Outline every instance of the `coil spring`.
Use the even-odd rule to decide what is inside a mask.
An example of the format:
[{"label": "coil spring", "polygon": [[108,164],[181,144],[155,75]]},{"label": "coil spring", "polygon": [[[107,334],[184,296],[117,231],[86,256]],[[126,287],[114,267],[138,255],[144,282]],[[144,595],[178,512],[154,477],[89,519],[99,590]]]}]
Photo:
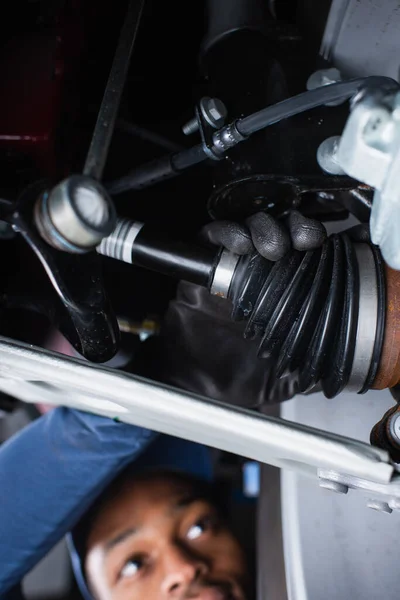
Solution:
[{"label": "coil spring", "polygon": [[[233,319],[246,321],[245,338],[260,338],[259,356],[272,359],[277,378],[294,371],[298,373],[299,390],[303,393],[309,391],[319,382],[326,397],[331,398],[340,393],[348,384],[352,368],[357,335],[358,314],[360,297],[359,289],[358,262],[353,242],[346,234],[337,234],[330,237],[321,248],[304,253],[293,251],[276,263],[269,262],[257,254],[241,259],[236,270],[229,294],[233,304]],[[371,245],[375,263],[378,293],[378,305],[377,324],[372,360],[362,392],[370,388],[376,376],[383,343],[385,311],[385,283],[382,259],[376,247]]]}]

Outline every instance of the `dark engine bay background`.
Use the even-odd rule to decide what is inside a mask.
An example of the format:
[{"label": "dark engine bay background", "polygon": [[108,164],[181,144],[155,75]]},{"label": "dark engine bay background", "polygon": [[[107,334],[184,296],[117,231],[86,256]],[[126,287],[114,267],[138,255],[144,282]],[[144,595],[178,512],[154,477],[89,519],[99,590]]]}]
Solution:
[{"label": "dark engine bay background", "polygon": [[[137,165],[164,154],[169,150],[146,139],[146,131],[161,135],[174,147],[189,147],[196,141],[181,134],[181,126],[192,117],[196,100],[205,95],[220,97],[227,105],[229,117],[244,115],[305,89],[305,81],[317,64],[317,55],[328,4],[315,6],[288,1],[247,3],[246,14],[238,19],[241,4],[218,2],[200,3],[148,1],[146,5],[135,47],[105,174],[105,181],[121,176]],[[3,13],[1,26],[0,75],[3,84],[0,102],[0,196],[13,200],[28,184],[43,178],[55,183],[68,174],[81,172],[126,9],[127,2],[93,2],[89,0],[49,1],[18,1],[10,4]],[[325,125],[323,108],[275,126],[266,133],[262,131],[243,147],[234,151],[230,160],[197,167],[176,179],[142,191],[122,193],[115,200],[119,215],[154,224],[180,238],[193,239],[203,224],[210,220],[207,203],[213,190],[241,177],[254,174],[322,177],[315,158],[315,149],[334,124]],[[4,226],[2,271],[3,317],[0,328],[2,334],[33,343],[42,343],[49,329],[47,319],[36,311],[49,283],[37,260],[21,239],[9,240],[13,233]],[[177,283],[163,276],[103,258],[107,290],[117,315],[139,322],[150,315],[161,317]],[[266,191],[253,183],[235,199],[235,211],[230,215],[223,204],[218,216],[239,218],[260,207],[260,196],[269,203],[282,200],[283,209],[297,201],[285,184],[272,182]],[[315,209],[315,193],[302,202],[315,212],[324,211],[324,206]],[[246,24],[231,35],[225,35],[232,25]]]}]

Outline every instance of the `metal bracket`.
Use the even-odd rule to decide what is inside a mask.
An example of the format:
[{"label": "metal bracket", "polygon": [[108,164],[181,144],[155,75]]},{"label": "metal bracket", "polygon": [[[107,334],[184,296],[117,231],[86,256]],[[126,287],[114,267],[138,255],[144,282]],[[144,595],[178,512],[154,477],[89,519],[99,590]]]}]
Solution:
[{"label": "metal bracket", "polygon": [[[395,473],[389,483],[385,484],[376,483],[368,479],[355,477],[350,475],[343,474],[332,470],[326,471],[319,468],[318,473],[320,480],[320,486],[336,492],[345,494],[350,490],[357,490],[367,497],[367,506],[377,511],[390,513],[394,511],[400,511],[400,474]],[[329,486],[324,483],[329,482]]]},{"label": "metal bracket", "polygon": [[208,98],[203,98],[198,104],[195,109],[195,117],[197,121],[204,153],[211,159],[215,161],[221,160],[223,157],[216,151],[214,143],[214,135],[217,129],[218,130],[223,126],[227,113],[225,106],[219,99],[214,99],[214,102],[218,102],[221,107],[219,114],[220,118],[218,120],[211,118],[209,107],[203,102],[213,100]]},{"label": "metal bracket", "polygon": [[[80,255],[71,254],[57,250],[49,245],[40,237],[33,224],[33,212],[37,200],[44,190],[43,184],[39,182],[25,191],[15,204],[6,205],[3,209],[4,215],[14,228],[24,239],[36,255],[47,275],[49,285],[39,290],[23,290],[27,306],[45,314],[70,342],[79,353],[89,360],[96,362],[104,362],[110,359],[116,354],[119,344],[119,330],[117,321],[104,288],[101,269],[101,261],[96,252],[90,252]],[[36,302],[38,291],[46,303]],[[7,295],[3,293],[2,302],[4,306],[7,302]]]},{"label": "metal bracket", "polygon": [[400,93],[393,90],[363,90],[353,103],[352,110],[340,141],[337,156],[337,161],[346,173],[352,177],[375,188],[370,221],[371,240],[380,247],[385,260],[393,269],[400,269],[400,239],[398,233],[398,224],[400,217]]}]

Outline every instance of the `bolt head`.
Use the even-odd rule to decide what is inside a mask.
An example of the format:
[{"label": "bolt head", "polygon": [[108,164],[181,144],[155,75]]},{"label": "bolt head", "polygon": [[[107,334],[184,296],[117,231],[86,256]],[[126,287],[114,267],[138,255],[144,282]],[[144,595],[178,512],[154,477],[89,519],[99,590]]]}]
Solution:
[{"label": "bolt head", "polygon": [[[317,89],[324,86],[333,84],[342,81],[342,76],[339,70],[335,68],[328,68],[315,71],[308,79],[306,86],[309,91]],[[328,103],[327,102],[327,106],[337,106],[344,103],[346,101],[340,100],[332,102]]]},{"label": "bolt head", "polygon": [[317,159],[318,163],[322,170],[330,174],[335,175],[342,175],[345,173],[338,161],[337,157],[340,140],[340,136],[333,136],[323,141],[320,145],[317,152]]},{"label": "bolt head", "polygon": [[342,77],[340,71],[335,68],[324,69],[318,70],[311,74],[307,82],[307,90],[313,90],[323,86],[328,85],[342,81]]},{"label": "bolt head", "polygon": [[389,514],[390,514],[394,511],[390,507],[387,502],[385,502],[377,500],[371,500],[367,503],[367,507],[379,512],[383,512]]},{"label": "bolt head", "polygon": [[347,486],[341,483],[322,478],[320,478],[319,482],[319,486],[324,489],[340,494],[347,494],[349,489]]},{"label": "bolt head", "polygon": [[210,98],[206,97],[201,100],[200,105],[203,115],[206,120],[212,127],[217,128],[221,127],[225,122],[227,115],[227,110],[225,105],[222,101],[217,98]]}]

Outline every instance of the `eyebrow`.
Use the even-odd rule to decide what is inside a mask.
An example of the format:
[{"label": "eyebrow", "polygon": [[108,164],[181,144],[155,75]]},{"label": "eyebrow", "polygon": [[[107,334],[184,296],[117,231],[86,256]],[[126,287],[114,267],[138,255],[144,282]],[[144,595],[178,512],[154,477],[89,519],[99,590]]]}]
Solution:
[{"label": "eyebrow", "polygon": [[179,498],[175,503],[173,507],[174,510],[179,510],[187,507],[197,502],[205,501],[210,503],[210,499],[208,498],[206,494],[196,492],[194,493],[189,493]]},{"label": "eyebrow", "polygon": [[[121,544],[131,537],[137,534],[139,528],[130,528],[121,532],[114,537],[109,540],[105,545],[105,550],[107,554],[109,552],[117,546]],[[205,495],[197,493],[191,493],[182,496],[173,506],[173,511],[182,509],[187,507],[199,501],[204,500],[208,501]]]},{"label": "eyebrow", "polygon": [[202,500],[201,495],[197,494],[186,494],[178,499],[174,505],[174,508],[185,508],[189,506],[197,501]]},{"label": "eyebrow", "polygon": [[105,545],[105,549],[106,553],[107,553],[117,546],[121,544],[131,537],[135,535],[136,534],[138,530],[133,528],[128,528],[130,529],[125,530],[109,540]]}]

